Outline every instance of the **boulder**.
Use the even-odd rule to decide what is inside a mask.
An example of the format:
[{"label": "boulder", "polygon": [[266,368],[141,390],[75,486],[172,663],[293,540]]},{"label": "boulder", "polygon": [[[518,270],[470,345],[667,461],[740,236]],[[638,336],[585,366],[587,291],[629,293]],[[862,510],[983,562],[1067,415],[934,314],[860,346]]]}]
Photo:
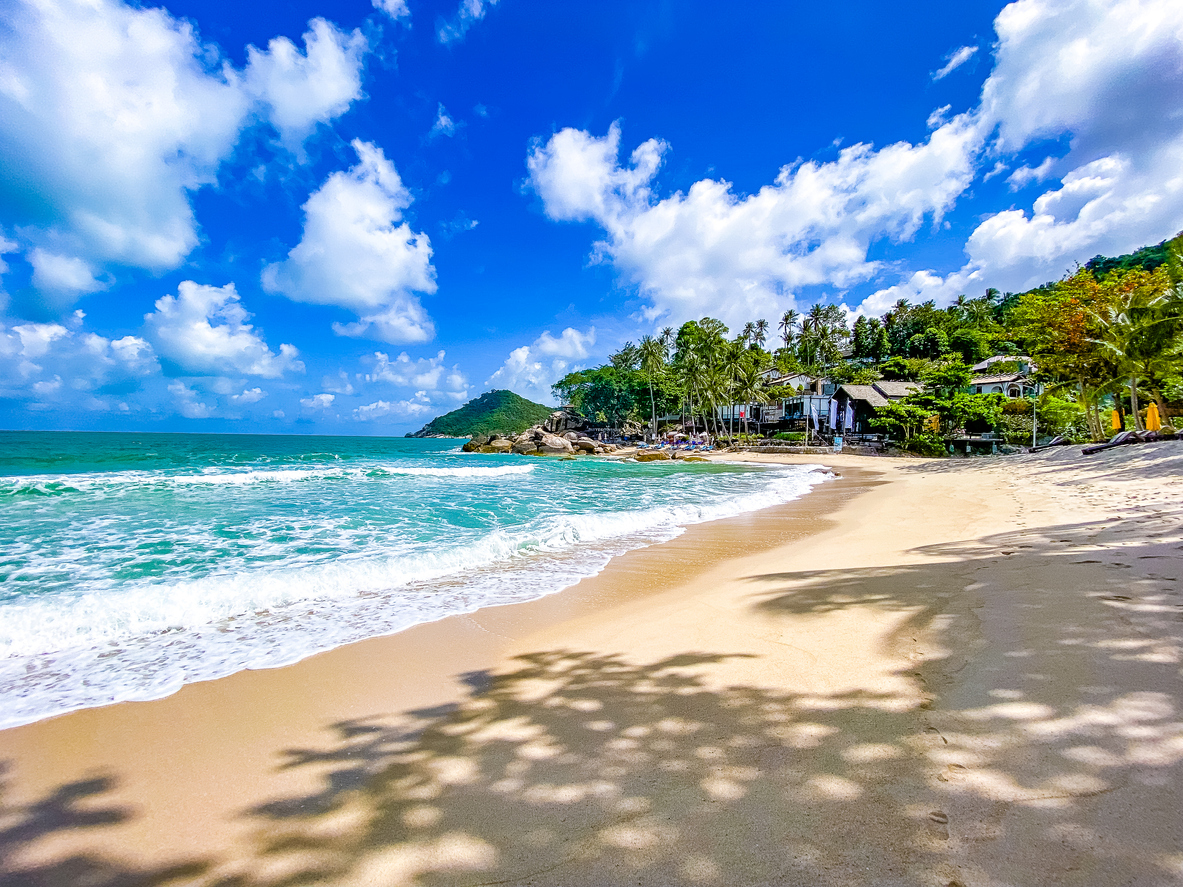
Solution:
[{"label": "boulder", "polygon": [[569,431],[581,431],[587,429],[587,422],[583,417],[572,411],[566,409],[554,411],[546,421],[542,430],[552,434],[562,434]]},{"label": "boulder", "polygon": [[634,457],[638,462],[667,461],[671,460],[671,456],[667,451],[661,450],[649,451],[638,452]]},{"label": "boulder", "polygon": [[575,449],[571,442],[562,437],[552,434],[544,432],[541,437],[541,441],[537,442],[537,449],[544,454],[557,455],[566,455],[573,454]]},{"label": "boulder", "polygon": [[583,437],[586,435],[582,435],[578,432],[573,431],[569,431],[561,435],[565,439],[574,443]]},{"label": "boulder", "polygon": [[532,439],[520,439],[514,442],[511,448],[513,453],[525,455],[538,454],[538,448]]},{"label": "boulder", "polygon": [[504,438],[498,438],[489,443],[484,449],[490,452],[497,453],[509,453],[513,447],[513,442]]},{"label": "boulder", "polygon": [[581,438],[574,441],[574,446],[581,450],[593,453],[602,451],[602,448],[597,445],[595,441],[587,438]]}]

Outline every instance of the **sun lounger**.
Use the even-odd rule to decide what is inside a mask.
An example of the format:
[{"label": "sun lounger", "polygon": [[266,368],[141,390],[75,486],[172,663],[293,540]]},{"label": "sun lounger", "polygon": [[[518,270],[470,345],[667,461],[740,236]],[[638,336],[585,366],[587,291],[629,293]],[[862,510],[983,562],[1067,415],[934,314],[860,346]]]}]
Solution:
[{"label": "sun lounger", "polygon": [[1178,434],[1162,434],[1157,431],[1125,431],[1117,434],[1106,443],[1093,445],[1082,449],[1082,454],[1088,455],[1125,445],[1158,441],[1163,440],[1178,440]]}]

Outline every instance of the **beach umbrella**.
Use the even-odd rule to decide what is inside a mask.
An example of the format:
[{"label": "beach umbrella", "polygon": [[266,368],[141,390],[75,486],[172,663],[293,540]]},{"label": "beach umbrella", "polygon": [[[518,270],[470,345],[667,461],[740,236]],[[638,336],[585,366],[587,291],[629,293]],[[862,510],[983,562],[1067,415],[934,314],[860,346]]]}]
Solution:
[{"label": "beach umbrella", "polygon": [[1162,424],[1157,406],[1154,402],[1151,402],[1147,409],[1145,424],[1146,431],[1157,431],[1161,429]]},{"label": "beach umbrella", "polygon": [[1122,426],[1120,415],[1117,410],[1112,410],[1111,425],[1112,430],[1121,430]]}]

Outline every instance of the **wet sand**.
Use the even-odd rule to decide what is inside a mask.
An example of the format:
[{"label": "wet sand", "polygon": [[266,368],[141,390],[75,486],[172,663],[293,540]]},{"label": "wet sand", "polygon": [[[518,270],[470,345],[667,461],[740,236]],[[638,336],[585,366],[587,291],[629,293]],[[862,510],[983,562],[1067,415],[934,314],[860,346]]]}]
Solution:
[{"label": "wet sand", "polygon": [[1161,443],[1083,458],[1076,448],[1025,457],[949,462],[832,457],[775,457],[777,461],[824,462],[841,474],[797,503],[691,529],[677,540],[619,557],[600,575],[542,601],[485,610],[336,650],[288,667],[189,686],[168,699],[96,708],[0,733],[4,778],[0,824],[0,885],[596,884],[1162,884],[1183,882],[1183,674],[1183,569],[1183,446]]}]

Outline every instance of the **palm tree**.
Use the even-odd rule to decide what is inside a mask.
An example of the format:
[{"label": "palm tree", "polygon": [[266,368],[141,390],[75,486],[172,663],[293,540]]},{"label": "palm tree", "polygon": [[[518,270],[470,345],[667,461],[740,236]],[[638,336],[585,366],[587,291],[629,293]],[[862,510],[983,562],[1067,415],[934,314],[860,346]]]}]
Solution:
[{"label": "palm tree", "polygon": [[651,416],[652,420],[651,431],[653,440],[656,441],[656,426],[655,389],[654,377],[658,374],[664,372],[667,356],[666,344],[664,338],[657,338],[647,335],[642,338],[638,351],[641,369],[645,372],[648,378],[651,400]]},{"label": "palm tree", "polygon": [[760,319],[755,322],[753,340],[757,346],[762,348],[766,340],[769,329],[769,322],[764,319]]},{"label": "palm tree", "polygon": [[1123,294],[1118,303],[1094,315],[1101,328],[1100,338],[1091,340],[1102,347],[1115,362],[1128,389],[1136,430],[1144,430],[1138,399],[1138,383],[1140,379],[1151,380],[1178,365],[1183,349],[1180,334],[1183,330],[1183,299],[1171,289],[1155,291],[1146,286],[1139,286]]},{"label": "palm tree", "polygon": [[791,348],[797,332],[796,326],[799,316],[798,312],[792,309],[788,309],[784,313],[778,324],[786,349]]}]

